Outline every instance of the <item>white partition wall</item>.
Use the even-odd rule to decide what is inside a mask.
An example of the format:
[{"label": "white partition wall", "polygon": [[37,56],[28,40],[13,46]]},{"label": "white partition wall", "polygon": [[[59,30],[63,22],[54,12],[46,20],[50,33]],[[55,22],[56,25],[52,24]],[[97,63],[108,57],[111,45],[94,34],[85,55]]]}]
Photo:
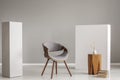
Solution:
[{"label": "white partition wall", "polygon": [[22,74],[22,23],[20,22],[3,22],[2,25],[2,75],[6,77],[12,77],[21,76]]},{"label": "white partition wall", "polygon": [[76,41],[76,59],[75,57],[76,61],[75,59],[76,67],[76,69],[80,69],[80,71],[83,71],[88,72],[88,54],[92,54],[92,50],[93,52],[92,48],[93,44],[95,45],[97,52],[98,53],[102,55],[102,69],[105,70],[110,70],[110,46],[111,34],[111,30],[110,25],[77,25],[76,28],[76,32],[75,30],[76,34],[75,33]]}]

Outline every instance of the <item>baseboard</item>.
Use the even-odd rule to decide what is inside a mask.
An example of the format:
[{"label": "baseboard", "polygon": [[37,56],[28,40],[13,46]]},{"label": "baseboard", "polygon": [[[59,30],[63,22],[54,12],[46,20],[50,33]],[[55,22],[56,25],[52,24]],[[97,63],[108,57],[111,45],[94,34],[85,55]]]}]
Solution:
[{"label": "baseboard", "polygon": [[[44,66],[46,64],[44,63],[24,63],[23,66]],[[75,63],[67,63],[67,65],[71,67],[75,67]],[[63,63],[58,63],[59,66],[65,66],[65,64]],[[48,63],[48,66],[51,66],[52,64],[53,63]]]},{"label": "baseboard", "polygon": [[[46,64],[44,63],[23,63],[23,66],[44,66]],[[73,67],[75,67],[75,63],[68,63],[67,62],[68,66]],[[119,65],[120,67],[120,63],[111,63],[111,66],[115,65]],[[60,63],[57,65],[61,66],[64,66],[64,63]],[[48,63],[48,66],[51,66],[52,64],[53,63]],[[0,62],[0,67],[2,65]]]},{"label": "baseboard", "polygon": [[[44,66],[46,64],[44,63],[23,63],[23,66]],[[67,65],[71,67],[75,67],[75,63],[67,63]],[[59,66],[65,66],[65,64],[63,63],[58,63]],[[53,63],[48,63],[48,66],[51,66],[52,64]],[[0,67],[2,65],[0,62]]]},{"label": "baseboard", "polygon": [[117,65],[120,66],[120,63],[111,63],[111,66]]}]

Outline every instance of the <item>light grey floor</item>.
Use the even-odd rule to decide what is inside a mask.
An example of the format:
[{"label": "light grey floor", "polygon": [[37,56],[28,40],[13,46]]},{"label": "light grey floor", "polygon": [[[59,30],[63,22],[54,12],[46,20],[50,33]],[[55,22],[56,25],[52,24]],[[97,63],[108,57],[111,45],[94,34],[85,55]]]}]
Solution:
[{"label": "light grey floor", "polygon": [[[110,77],[108,78],[98,78],[94,76],[90,75],[89,75],[86,73],[82,73],[78,70],[75,69],[71,67],[70,69],[73,75],[74,76],[70,77],[65,67],[58,67],[58,73],[56,76],[54,73],[54,76],[52,80],[120,80],[120,66],[112,66],[111,68]],[[23,75],[22,77],[10,78],[6,78],[2,77],[1,68],[0,66],[0,80],[51,80],[50,78],[51,70],[51,66],[49,66],[47,67],[45,72],[43,76],[41,78],[41,72],[43,68],[43,66],[24,66]]]}]

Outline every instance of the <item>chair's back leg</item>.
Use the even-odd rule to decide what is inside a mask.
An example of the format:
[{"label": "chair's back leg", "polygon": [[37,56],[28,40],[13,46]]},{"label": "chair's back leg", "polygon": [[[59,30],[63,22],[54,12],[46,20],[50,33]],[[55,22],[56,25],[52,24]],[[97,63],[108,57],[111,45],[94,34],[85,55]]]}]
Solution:
[{"label": "chair's back leg", "polygon": [[71,77],[72,75],[66,63],[66,61],[64,61],[66,67],[70,75]]},{"label": "chair's back leg", "polygon": [[53,77],[54,69],[54,65],[55,61],[53,61],[52,69],[51,76],[51,80]]},{"label": "chair's back leg", "polygon": [[41,76],[42,76],[45,70],[49,60],[48,58],[47,61],[41,74]]},{"label": "chair's back leg", "polygon": [[57,61],[55,62],[56,64],[56,75],[57,73]]}]

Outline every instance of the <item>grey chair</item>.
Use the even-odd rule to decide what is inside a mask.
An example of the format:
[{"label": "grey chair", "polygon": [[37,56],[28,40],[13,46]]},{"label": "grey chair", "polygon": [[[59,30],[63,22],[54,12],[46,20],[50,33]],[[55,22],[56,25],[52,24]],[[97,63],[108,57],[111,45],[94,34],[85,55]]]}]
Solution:
[{"label": "grey chair", "polygon": [[[44,52],[44,55],[46,59],[47,57],[47,61],[41,74],[41,76],[42,76],[44,72],[49,60],[51,59],[53,62],[52,66],[51,79],[53,78],[54,66],[55,63],[56,65],[55,64],[56,69],[56,75],[57,73],[57,62],[64,62],[65,65],[71,77],[72,75],[67,65],[65,60],[67,59],[69,54],[68,55],[68,51],[63,45],[53,42],[46,42],[42,44]],[[50,54],[55,53],[55,55],[52,55]]]}]

